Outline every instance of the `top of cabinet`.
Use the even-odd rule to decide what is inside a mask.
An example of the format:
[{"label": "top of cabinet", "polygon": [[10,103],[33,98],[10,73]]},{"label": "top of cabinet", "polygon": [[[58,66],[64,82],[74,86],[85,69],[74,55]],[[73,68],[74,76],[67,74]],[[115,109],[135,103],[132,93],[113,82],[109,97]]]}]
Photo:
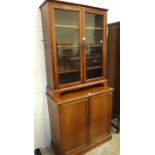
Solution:
[{"label": "top of cabinet", "polygon": [[105,8],[96,7],[83,4],[80,4],[78,3],[79,4],[75,3],[69,2],[58,0],[60,1],[54,0],[46,0],[40,5],[39,9],[40,8],[45,4],[48,2],[56,3],[60,3],[68,5],[78,6],[90,8],[98,9],[102,10],[107,11],[109,10]]},{"label": "top of cabinet", "polygon": [[67,93],[61,95],[61,96],[54,95],[52,91],[51,90],[47,88],[47,95],[53,99],[57,104],[61,104],[71,102],[73,101],[82,99],[90,97],[101,94],[106,93],[112,92],[114,89],[108,86],[104,86],[100,85],[101,86],[96,86],[87,88],[79,89],[69,92],[65,92]]}]

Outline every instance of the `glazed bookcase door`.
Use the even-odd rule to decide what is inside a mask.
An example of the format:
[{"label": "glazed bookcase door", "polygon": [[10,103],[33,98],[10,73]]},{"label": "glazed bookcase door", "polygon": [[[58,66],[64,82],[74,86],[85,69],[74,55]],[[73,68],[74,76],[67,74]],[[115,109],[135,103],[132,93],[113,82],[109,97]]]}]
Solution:
[{"label": "glazed bookcase door", "polygon": [[55,48],[56,52],[55,58],[56,60],[57,80],[59,87],[66,87],[66,86],[79,84],[83,82],[83,75],[82,67],[80,42],[81,34],[81,19],[80,10],[75,10],[59,8],[53,8],[54,17],[55,41]]},{"label": "glazed bookcase door", "polygon": [[83,42],[85,49],[84,47],[85,65],[85,78],[84,78],[86,82],[100,80],[98,79],[103,79],[105,75],[104,74],[104,49],[105,51],[104,44],[104,15],[90,12],[85,12],[84,15],[84,27]]}]

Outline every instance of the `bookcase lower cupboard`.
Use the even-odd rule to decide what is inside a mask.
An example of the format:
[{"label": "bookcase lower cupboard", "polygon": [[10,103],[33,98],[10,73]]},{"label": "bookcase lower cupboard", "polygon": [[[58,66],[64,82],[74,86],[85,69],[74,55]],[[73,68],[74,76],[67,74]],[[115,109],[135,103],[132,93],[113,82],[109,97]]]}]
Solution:
[{"label": "bookcase lower cupboard", "polygon": [[52,137],[52,146],[57,155],[72,155],[81,154],[111,139],[110,131],[111,113],[112,89],[109,87],[100,86],[93,88],[88,88],[84,90],[78,90],[80,91],[70,93],[58,98],[54,98],[49,89],[47,92],[48,98],[48,102],[50,118],[51,129]]},{"label": "bookcase lower cupboard", "polygon": [[47,84],[47,92],[49,115],[51,131],[51,145],[56,155],[80,155],[104,143],[112,138],[110,132],[112,101],[113,88],[109,87],[106,77],[107,51],[107,9],[104,9],[70,3],[61,1],[47,0],[40,7],[41,11],[44,40],[46,70]]}]

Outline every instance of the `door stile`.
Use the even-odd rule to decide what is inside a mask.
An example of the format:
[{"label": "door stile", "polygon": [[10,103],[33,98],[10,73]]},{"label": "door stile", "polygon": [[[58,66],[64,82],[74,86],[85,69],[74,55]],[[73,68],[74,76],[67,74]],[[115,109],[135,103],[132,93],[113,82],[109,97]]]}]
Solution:
[{"label": "door stile", "polygon": [[53,66],[53,70],[54,84],[54,88],[57,89],[58,89],[58,76],[57,72],[58,74],[58,69],[56,64],[57,64],[56,48],[56,43],[55,45],[56,40],[55,35],[55,28],[54,13],[54,9],[52,5],[49,5],[48,7],[48,11],[50,19],[50,23],[51,35],[51,46],[52,52],[51,50],[52,55],[51,53],[52,57],[52,63],[54,64],[50,64]]},{"label": "door stile", "polygon": [[91,142],[91,131],[90,133],[91,129],[90,131],[91,127],[92,122],[93,124],[92,119],[92,112],[91,99],[92,98],[88,97],[88,115],[87,119],[88,129],[88,144],[92,143]]},{"label": "door stile", "polygon": [[86,10],[82,9],[82,22],[83,20],[82,25],[82,36],[81,40],[82,38],[81,44],[83,56],[83,78],[85,84],[86,81],[86,49],[84,45],[85,45],[85,37],[86,39],[85,32],[85,11]]},{"label": "door stile", "polygon": [[108,133],[111,133],[111,125],[112,111],[112,105],[113,93],[110,93],[109,96],[110,100],[109,105],[110,103],[109,108],[109,112],[108,123],[109,121],[108,126]]},{"label": "door stile", "polygon": [[103,48],[104,46],[103,53],[103,78],[106,79],[106,72],[107,66],[106,68],[107,64],[107,12],[104,12],[103,17],[104,21],[103,19],[103,30],[104,28],[103,33],[103,38],[104,36],[103,41]]},{"label": "door stile", "polygon": [[64,84],[60,84],[59,80],[58,69],[58,60],[57,56],[56,41],[56,37],[55,24],[54,13],[54,9],[59,9],[78,12],[79,16],[79,42],[82,42],[82,16],[81,9],[72,7],[72,6],[65,8],[61,5],[60,5],[53,4],[49,5],[49,11],[51,24],[50,25],[52,34],[51,32],[52,43],[51,41],[52,51],[53,58],[52,56],[53,63],[54,77],[54,81],[55,89],[64,88],[68,87],[69,86],[76,85],[84,83],[83,76],[83,53],[81,48],[79,44],[80,56],[80,81],[69,83]]},{"label": "door stile", "polygon": [[84,67],[82,67],[84,64],[83,59],[84,61],[83,54],[82,42],[83,32],[83,12],[82,8],[79,12],[79,19],[80,29],[79,27],[80,33],[80,42],[79,46],[80,52],[80,68],[81,72],[80,70],[80,75],[82,83],[84,83],[84,69],[85,71]]},{"label": "door stile", "polygon": [[90,127],[88,122],[89,116],[89,112],[90,114],[89,109],[89,97],[86,104],[86,143],[89,144],[90,140],[89,136],[90,138]]},{"label": "door stile", "polygon": [[[85,30],[86,22],[85,24],[86,19],[85,14],[88,13],[92,14],[101,15],[103,18],[103,29],[102,33],[103,39],[102,48],[103,46],[102,51],[102,60],[103,60],[102,64],[102,68],[101,73],[102,71],[102,76],[97,77],[93,78],[87,79],[87,69],[86,62],[87,64],[86,60],[87,62],[86,55],[86,47],[87,46],[83,47],[84,68],[84,83],[89,83],[94,81],[98,81],[101,80],[106,79],[106,68],[107,60],[106,62],[107,54],[107,29],[106,25],[107,23],[106,19],[107,21],[107,13],[104,11],[98,11],[94,9],[83,9],[83,37],[86,37],[86,28]],[[83,44],[85,44],[85,41],[83,41]]]}]

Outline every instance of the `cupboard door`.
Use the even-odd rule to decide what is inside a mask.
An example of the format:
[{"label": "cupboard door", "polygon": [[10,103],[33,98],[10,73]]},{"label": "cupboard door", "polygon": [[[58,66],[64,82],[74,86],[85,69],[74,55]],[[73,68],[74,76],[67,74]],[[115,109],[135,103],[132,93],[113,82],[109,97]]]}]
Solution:
[{"label": "cupboard door", "polygon": [[104,74],[103,73],[104,67],[103,69],[104,59],[104,54],[103,54],[105,42],[104,41],[104,22],[105,20],[103,14],[98,14],[89,12],[85,12],[84,17],[84,34],[83,43],[85,47],[84,51],[85,55],[85,69],[86,67],[85,75],[85,80],[88,81],[92,80],[99,79],[103,78]]},{"label": "cupboard door", "polygon": [[106,94],[103,94],[94,96],[90,98],[90,118],[91,122],[90,125],[90,141],[92,141],[97,140],[108,134],[110,130],[111,114],[111,97],[112,97],[110,93]]},{"label": "cupboard door", "polygon": [[56,52],[56,56],[57,62],[56,66],[57,70],[58,84],[61,85],[75,83],[79,82],[82,83],[83,74],[82,67],[81,53],[80,42],[81,36],[80,38],[81,33],[80,24],[81,24],[81,20],[80,11],[76,10],[71,10],[56,8],[54,8],[54,23],[55,35],[56,41],[55,39]]},{"label": "cupboard door", "polygon": [[61,106],[61,116],[62,136],[62,140],[63,152],[66,153],[75,149],[80,148],[86,145],[87,141],[87,126],[86,122],[87,116],[87,100],[85,99],[77,101],[70,102],[72,103],[65,104]]}]

